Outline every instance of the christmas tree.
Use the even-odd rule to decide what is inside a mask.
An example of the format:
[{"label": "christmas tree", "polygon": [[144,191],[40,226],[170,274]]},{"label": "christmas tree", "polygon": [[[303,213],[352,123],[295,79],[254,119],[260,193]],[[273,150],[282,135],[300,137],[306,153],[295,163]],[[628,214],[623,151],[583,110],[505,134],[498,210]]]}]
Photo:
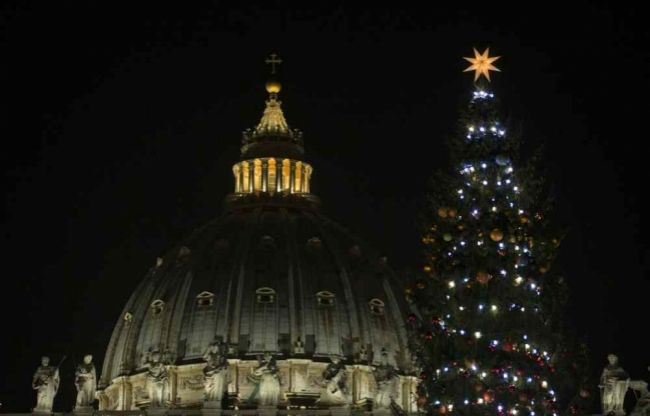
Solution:
[{"label": "christmas tree", "polygon": [[411,348],[421,370],[418,406],[427,413],[475,415],[556,415],[560,413],[557,395],[553,381],[570,375],[557,373],[563,349],[559,335],[563,301],[566,297],[563,281],[549,273],[559,242],[547,219],[549,205],[543,181],[535,172],[533,160],[523,163],[519,160],[520,141],[515,134],[510,134],[499,120],[495,96],[490,87],[490,71],[499,70],[492,64],[500,57],[490,57],[487,49],[482,55],[474,49],[475,57],[466,59],[473,65],[466,69],[475,71],[474,87],[467,109],[460,118],[460,133],[450,141],[451,157],[458,170],[450,175],[439,175],[435,181],[436,190],[431,197],[431,207],[423,239],[426,255],[423,276],[405,292],[416,313],[410,314]]}]

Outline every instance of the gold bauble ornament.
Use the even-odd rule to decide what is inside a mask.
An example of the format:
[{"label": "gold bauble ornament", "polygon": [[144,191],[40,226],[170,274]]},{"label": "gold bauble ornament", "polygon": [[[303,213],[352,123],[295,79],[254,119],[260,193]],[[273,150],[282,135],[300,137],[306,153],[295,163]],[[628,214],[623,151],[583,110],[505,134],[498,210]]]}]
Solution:
[{"label": "gold bauble ornament", "polygon": [[429,272],[433,271],[432,270],[431,266],[427,265],[426,264],[423,268],[423,271],[428,273]]},{"label": "gold bauble ornament", "polygon": [[479,283],[484,284],[484,285],[488,283],[491,278],[491,275],[488,273],[484,271],[479,271],[477,274],[476,278]]},{"label": "gold bauble ornament", "polygon": [[490,237],[493,241],[498,242],[502,240],[504,236],[503,232],[500,229],[496,228],[490,232]]},{"label": "gold bauble ornament", "polygon": [[414,294],[413,293],[413,289],[409,287],[405,288],[405,294],[408,295]]},{"label": "gold bauble ornament", "polygon": [[547,273],[549,269],[548,266],[541,266],[539,269],[539,271],[542,275],[543,274]]},{"label": "gold bauble ornament", "polygon": [[508,242],[511,243],[515,243],[516,241],[516,237],[514,235],[510,235],[508,239]]},{"label": "gold bauble ornament", "polygon": [[451,218],[455,218],[457,216],[458,212],[455,208],[449,208],[447,212],[447,215]]},{"label": "gold bauble ornament", "polygon": [[526,224],[530,221],[529,220],[528,216],[524,215],[521,215],[520,217],[520,221],[522,224]]},{"label": "gold bauble ornament", "polygon": [[449,233],[445,233],[443,236],[443,240],[447,242],[451,241],[453,238],[453,236]]},{"label": "gold bauble ornament", "polygon": [[447,208],[443,207],[440,207],[437,212],[440,217],[442,218],[446,218],[447,216]]}]

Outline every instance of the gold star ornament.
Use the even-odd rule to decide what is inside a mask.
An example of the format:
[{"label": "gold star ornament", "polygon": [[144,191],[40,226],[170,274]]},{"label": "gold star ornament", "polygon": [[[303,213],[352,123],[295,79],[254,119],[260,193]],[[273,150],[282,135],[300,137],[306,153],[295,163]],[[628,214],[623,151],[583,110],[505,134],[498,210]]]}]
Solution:
[{"label": "gold star ornament", "polygon": [[484,52],[481,54],[474,48],[473,48],[475,56],[473,58],[469,57],[462,57],[466,60],[472,64],[462,72],[475,71],[475,76],[474,81],[476,82],[480,77],[482,75],[486,77],[489,82],[490,80],[490,71],[501,71],[491,64],[500,58],[500,56],[492,57],[489,56],[489,48],[486,48]]}]

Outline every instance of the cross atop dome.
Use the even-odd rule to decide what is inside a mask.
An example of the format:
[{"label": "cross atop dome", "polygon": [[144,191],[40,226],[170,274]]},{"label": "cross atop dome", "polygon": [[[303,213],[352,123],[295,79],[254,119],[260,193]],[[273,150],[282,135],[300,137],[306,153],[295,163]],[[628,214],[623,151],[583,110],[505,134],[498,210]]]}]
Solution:
[{"label": "cross atop dome", "polygon": [[275,74],[275,69],[276,71],[275,65],[278,64],[278,65],[282,63],[282,59],[279,58],[277,54],[273,53],[272,53],[269,58],[265,60],[265,64],[266,63],[271,65],[271,75]]}]

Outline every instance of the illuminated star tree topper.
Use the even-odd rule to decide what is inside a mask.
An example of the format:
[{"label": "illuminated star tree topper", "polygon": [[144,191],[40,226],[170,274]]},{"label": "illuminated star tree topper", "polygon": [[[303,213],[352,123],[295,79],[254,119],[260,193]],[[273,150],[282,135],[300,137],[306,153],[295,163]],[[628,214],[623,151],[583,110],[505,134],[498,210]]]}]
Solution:
[{"label": "illuminated star tree topper", "polygon": [[462,58],[471,63],[471,65],[462,72],[474,71],[475,73],[474,81],[476,82],[482,74],[490,82],[490,71],[496,71],[500,72],[500,70],[493,65],[494,62],[500,58],[500,56],[492,57],[489,56],[489,48],[486,48],[482,54],[479,53],[476,48],[473,48],[475,56],[473,57],[464,57]]}]

